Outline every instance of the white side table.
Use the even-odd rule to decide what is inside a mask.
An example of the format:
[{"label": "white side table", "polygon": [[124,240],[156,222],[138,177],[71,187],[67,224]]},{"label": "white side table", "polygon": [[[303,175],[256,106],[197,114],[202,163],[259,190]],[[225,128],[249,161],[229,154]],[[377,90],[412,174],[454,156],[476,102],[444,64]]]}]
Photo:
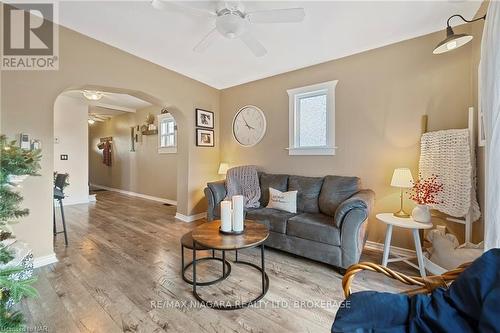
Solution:
[{"label": "white side table", "polygon": [[[400,218],[395,216],[391,213],[381,213],[376,215],[376,218],[387,225],[384,245],[384,249],[382,262],[382,266],[386,266],[390,262],[397,262],[402,261],[419,270],[422,277],[425,277],[426,275],[419,233],[419,230],[424,229],[429,229],[433,227],[432,223],[423,223],[414,221],[412,218]],[[416,257],[407,256],[409,257],[394,255],[396,258],[389,258],[393,226],[404,228],[412,230],[416,251],[418,266],[408,260],[413,259]]]}]

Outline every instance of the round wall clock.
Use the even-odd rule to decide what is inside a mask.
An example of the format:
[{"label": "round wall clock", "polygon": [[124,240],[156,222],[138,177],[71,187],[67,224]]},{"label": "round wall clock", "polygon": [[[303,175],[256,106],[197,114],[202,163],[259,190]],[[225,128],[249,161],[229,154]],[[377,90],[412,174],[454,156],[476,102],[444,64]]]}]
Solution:
[{"label": "round wall clock", "polygon": [[247,147],[253,146],[260,142],[264,136],[266,131],[266,119],[264,113],[256,106],[249,105],[241,108],[236,114],[233,120],[233,136],[240,145]]}]

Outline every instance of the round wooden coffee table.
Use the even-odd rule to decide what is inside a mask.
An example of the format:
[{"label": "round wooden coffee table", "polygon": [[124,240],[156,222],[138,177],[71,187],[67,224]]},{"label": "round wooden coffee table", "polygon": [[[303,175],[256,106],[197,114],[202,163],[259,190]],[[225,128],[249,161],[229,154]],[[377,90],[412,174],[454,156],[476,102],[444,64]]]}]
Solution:
[{"label": "round wooden coffee table", "polygon": [[[269,227],[251,220],[245,220],[245,229],[243,234],[235,235],[231,235],[223,234],[219,231],[220,227],[220,220],[215,221],[206,223],[201,225],[194,229],[192,235],[194,247],[201,246],[208,249],[221,250],[223,256],[222,260],[225,261],[225,251],[236,251],[236,258],[234,263],[238,264],[242,264],[253,267],[261,272],[262,286],[262,292],[255,298],[247,302],[235,303],[230,305],[225,302],[210,302],[203,299],[197,292],[196,259],[196,251],[193,251],[193,294],[198,301],[207,306],[215,309],[228,310],[239,309],[257,302],[264,297],[269,288],[269,279],[265,271],[265,251],[264,242],[269,236]],[[249,262],[238,260],[238,250],[255,247],[261,246],[261,267],[255,264]]]}]

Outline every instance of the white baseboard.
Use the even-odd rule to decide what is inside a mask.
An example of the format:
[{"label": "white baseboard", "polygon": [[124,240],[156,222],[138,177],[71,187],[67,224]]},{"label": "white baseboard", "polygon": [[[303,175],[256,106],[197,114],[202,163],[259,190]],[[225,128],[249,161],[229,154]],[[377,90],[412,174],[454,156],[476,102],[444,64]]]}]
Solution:
[{"label": "white baseboard", "polygon": [[58,260],[54,252],[52,254],[40,257],[38,257],[34,258],[34,263],[33,261],[34,267],[34,268],[38,268],[44,266],[58,262]]},{"label": "white baseboard", "polygon": [[163,198],[156,197],[148,195],[120,189],[110,187],[102,185],[92,184],[91,185],[91,186],[97,188],[116,192],[127,195],[141,198],[158,202],[165,203],[172,205],[177,206],[177,201]]},{"label": "white baseboard", "polygon": [[206,218],[206,212],[193,215],[185,215],[178,212],[176,212],[175,218],[180,220],[184,222],[191,222],[204,218]]},{"label": "white baseboard", "polygon": [[[76,200],[72,200],[69,198],[65,198],[67,199],[63,199],[63,205],[66,206],[76,205],[81,204],[85,204],[89,203],[89,199]],[[58,207],[59,207],[59,203],[58,200],[55,200],[55,206]]]},{"label": "white baseboard", "polygon": [[[390,246],[390,253],[400,256],[415,256],[416,254],[415,250],[408,249],[394,246]],[[384,246],[384,245],[385,244],[371,241],[366,241],[365,246],[365,248],[376,251],[383,252]]]}]

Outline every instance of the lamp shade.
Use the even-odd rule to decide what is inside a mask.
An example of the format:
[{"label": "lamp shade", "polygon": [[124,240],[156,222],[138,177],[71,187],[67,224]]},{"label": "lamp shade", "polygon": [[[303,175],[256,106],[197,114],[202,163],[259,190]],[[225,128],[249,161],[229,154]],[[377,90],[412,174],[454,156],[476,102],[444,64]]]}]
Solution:
[{"label": "lamp shade", "polygon": [[227,171],[229,168],[229,164],[227,163],[220,163],[219,169],[218,170],[218,174],[221,175],[226,175]]},{"label": "lamp shade", "polygon": [[411,188],[413,185],[413,178],[411,172],[409,168],[398,168],[394,170],[394,171],[391,182],[391,186],[395,187],[406,188]]},{"label": "lamp shade", "polygon": [[442,41],[437,45],[433,51],[434,54],[439,54],[447,52],[453,50],[462,46],[466,44],[473,39],[473,36],[465,34],[455,34],[452,28],[448,26],[447,31],[447,35],[446,39]]}]

